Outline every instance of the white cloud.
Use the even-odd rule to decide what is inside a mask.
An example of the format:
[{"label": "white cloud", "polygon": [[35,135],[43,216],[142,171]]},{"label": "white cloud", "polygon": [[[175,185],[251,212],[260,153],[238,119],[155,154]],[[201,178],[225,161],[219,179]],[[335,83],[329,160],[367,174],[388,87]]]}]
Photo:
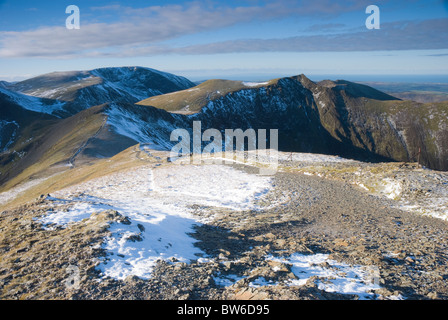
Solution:
[{"label": "white cloud", "polygon": [[[151,6],[144,8],[135,8],[118,5],[89,8],[93,12],[117,12],[117,21],[110,23],[81,23],[81,30],[68,30],[64,27],[43,27],[33,30],[0,32],[0,57],[4,58],[29,57],[63,59],[86,57],[131,57],[166,54],[205,54],[247,52],[277,52],[350,51],[432,49],[447,48],[448,35],[440,30],[448,30],[448,19],[441,19],[418,22],[382,24],[382,29],[369,32],[365,30],[328,35],[301,36],[284,38],[260,39],[237,40],[180,47],[167,46],[164,41],[207,31],[228,27],[241,23],[281,18],[293,15],[310,16],[318,14],[333,15],[362,8],[370,1],[351,1],[337,2],[328,0],[314,1],[285,1],[243,1],[240,7],[231,7],[213,2],[192,2],[182,5]],[[322,24],[327,27],[337,25],[331,24]]]},{"label": "white cloud", "polygon": [[186,5],[153,6],[137,9],[117,5],[90,8],[94,11],[114,10],[119,12],[121,21],[112,23],[81,23],[81,30],[67,30],[64,26],[58,27],[43,27],[33,30],[17,32],[0,32],[0,57],[54,57],[63,58],[80,55],[92,55],[97,51],[107,49],[112,51],[118,48],[138,47],[142,45],[150,46],[163,41],[182,36],[225,27],[257,19],[268,19],[290,14],[284,5],[270,4],[266,6],[230,7],[207,5],[197,2],[193,2]]}]

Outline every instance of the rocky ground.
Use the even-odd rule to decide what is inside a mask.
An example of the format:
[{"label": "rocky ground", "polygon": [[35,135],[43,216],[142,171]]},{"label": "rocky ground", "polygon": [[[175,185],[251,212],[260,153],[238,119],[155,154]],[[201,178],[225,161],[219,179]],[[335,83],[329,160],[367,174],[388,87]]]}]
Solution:
[{"label": "rocky ground", "polygon": [[[432,191],[442,202],[447,174],[419,169],[412,165],[388,164],[334,163],[330,165],[296,162],[292,159],[281,163],[280,170],[273,177],[273,189],[259,200],[257,209],[237,211],[220,208],[193,207],[196,216],[208,223],[198,223],[190,235],[197,240],[196,246],[205,253],[203,258],[187,263],[178,261],[174,258],[159,260],[149,280],[130,275],[124,280],[103,277],[97,267],[107,254],[103,244],[110,231],[110,224],[127,224],[131,222],[118,211],[108,210],[96,213],[89,219],[64,227],[46,228],[35,218],[47,215],[53,208],[52,197],[43,196],[35,201],[0,214],[0,299],[189,299],[243,300],[280,299],[306,300],[315,299],[448,299],[448,222],[410,209],[424,206]],[[363,295],[327,289],[332,282],[349,277],[346,270],[337,263],[347,266],[359,266],[366,272],[372,271],[375,275],[362,282],[370,289]],[[318,273],[300,283],[301,276],[292,258],[295,255],[310,257],[328,257],[325,261],[313,266]],[[258,169],[250,166],[232,165],[238,169],[254,175]],[[399,187],[392,188],[383,181],[401,182]],[[128,241],[140,241],[137,237]]]}]

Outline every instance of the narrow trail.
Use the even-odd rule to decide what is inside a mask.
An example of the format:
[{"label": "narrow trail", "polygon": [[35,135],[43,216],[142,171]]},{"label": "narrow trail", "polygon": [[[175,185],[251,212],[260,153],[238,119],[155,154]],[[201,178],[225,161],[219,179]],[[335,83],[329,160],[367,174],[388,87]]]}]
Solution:
[{"label": "narrow trail", "polygon": [[[394,208],[394,200],[373,194],[345,180],[336,180],[294,172],[280,171],[268,178],[258,175],[258,167],[237,163],[213,166],[191,164],[177,165],[168,162],[168,152],[150,150],[144,145],[135,145],[131,157],[140,161],[137,166],[56,192],[33,206],[22,208],[2,216],[1,225],[6,231],[16,217],[30,219],[33,232],[27,232],[28,224],[22,223],[1,240],[4,248],[13,244],[29,243],[58,245],[65,250],[49,250],[44,256],[39,245],[26,246],[27,255],[51,262],[43,265],[30,261],[23,265],[11,263],[21,257],[21,250],[9,250],[0,266],[6,275],[13,264],[19,280],[33,269],[33,276],[40,281],[45,267],[47,286],[57,286],[55,275],[62,279],[66,276],[60,266],[59,252],[71,251],[71,260],[80,265],[103,261],[91,268],[111,277],[107,280],[98,275],[84,278],[76,298],[108,299],[114,297],[152,299],[328,299],[448,299],[448,222]],[[60,286],[55,291],[27,289],[22,282],[13,285],[27,293],[49,292],[50,297],[73,295]],[[21,297],[11,286],[3,292],[3,297]],[[97,250],[85,251],[94,238],[103,244]],[[75,223],[69,228],[52,225],[65,222]],[[109,220],[110,228],[94,224]],[[89,245],[77,246],[78,241],[84,239]]]},{"label": "narrow trail", "polygon": [[68,164],[70,168],[74,168],[75,166],[75,158],[88,146],[91,141],[97,137],[107,124],[107,116],[105,116],[102,123],[100,127],[95,133],[95,134],[90,137],[84,142],[81,146],[68,161]]}]

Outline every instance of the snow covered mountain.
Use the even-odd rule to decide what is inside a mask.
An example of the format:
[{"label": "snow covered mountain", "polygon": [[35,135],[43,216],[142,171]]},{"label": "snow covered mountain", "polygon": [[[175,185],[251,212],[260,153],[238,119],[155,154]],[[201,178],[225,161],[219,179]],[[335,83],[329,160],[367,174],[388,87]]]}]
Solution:
[{"label": "snow covered mountain", "polygon": [[[40,76],[16,83],[7,86],[9,90],[22,93],[30,96],[55,100],[54,107],[39,108],[39,112],[43,112],[61,117],[71,116],[90,107],[110,102],[120,102],[135,103],[143,99],[153,96],[190,88],[196,85],[185,78],[153,69],[138,67],[121,67],[117,68],[103,68],[87,71],[56,72]],[[25,104],[25,108],[34,109],[33,104]]]},{"label": "snow covered mountain", "polygon": [[27,110],[42,113],[51,114],[55,113],[64,107],[65,103],[61,101],[50,99],[43,97],[36,97],[9,90],[10,86],[6,87],[0,87],[0,94],[7,100],[14,103]]},{"label": "snow covered mountain", "polygon": [[[192,87],[194,84],[185,78],[148,68],[134,67],[125,67],[121,68],[105,68],[88,71],[59,72],[44,75],[16,83],[0,82],[0,182],[8,181],[18,176],[31,167],[25,179],[31,175],[53,166],[66,165],[73,165],[75,159],[83,158],[92,159],[112,156],[137,143],[138,141],[119,134],[105,120],[109,116],[104,112],[114,106],[125,105],[124,109],[133,110],[133,103],[150,96],[158,95]],[[146,114],[140,109],[149,109],[140,107],[135,116],[136,120]]]},{"label": "snow covered mountain", "polygon": [[0,86],[0,152],[7,150],[19,137],[23,128],[26,128],[32,124],[37,122],[46,123],[46,120],[54,119],[55,118],[42,112],[43,109],[55,109],[59,107],[59,103],[52,100],[45,99],[27,96],[19,93],[13,92],[5,88]]}]

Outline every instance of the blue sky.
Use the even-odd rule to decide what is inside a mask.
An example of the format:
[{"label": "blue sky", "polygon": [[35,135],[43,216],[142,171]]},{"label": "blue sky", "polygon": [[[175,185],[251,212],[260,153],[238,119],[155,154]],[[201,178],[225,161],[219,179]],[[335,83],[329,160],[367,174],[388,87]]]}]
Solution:
[{"label": "blue sky", "polygon": [[[360,76],[377,75],[448,75],[448,1],[436,0],[394,0],[347,0],[341,1],[319,0],[292,0],[274,1],[252,0],[228,1],[177,1],[173,0],[155,1],[88,1],[82,0],[54,1],[0,0],[0,80],[15,81],[54,71],[83,70],[114,66],[144,66],[183,75],[193,80],[216,78],[259,80],[304,73],[312,78],[321,75],[337,77],[344,75]],[[69,4],[80,7],[80,30],[69,30],[64,26],[68,15],[64,11]],[[366,29],[366,7],[372,4],[380,8],[380,30]]]}]

